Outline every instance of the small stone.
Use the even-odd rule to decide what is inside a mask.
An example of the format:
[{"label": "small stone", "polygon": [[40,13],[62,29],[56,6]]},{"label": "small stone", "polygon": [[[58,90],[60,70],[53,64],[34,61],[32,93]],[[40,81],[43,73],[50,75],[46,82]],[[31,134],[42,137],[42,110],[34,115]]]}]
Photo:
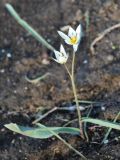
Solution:
[{"label": "small stone", "polygon": [[112,55],[108,55],[110,56],[107,56],[107,60],[111,62],[112,60],[113,62],[114,57]]},{"label": "small stone", "polygon": [[11,53],[7,53],[7,57],[10,58],[12,57]]},{"label": "small stone", "polygon": [[60,28],[60,30],[64,32],[68,31],[70,26],[71,25],[67,25]]},{"label": "small stone", "polygon": [[22,150],[19,150],[19,153],[22,153]]},{"label": "small stone", "polygon": [[1,69],[0,72],[3,73],[6,71],[3,69]]},{"label": "small stone", "polygon": [[16,95],[17,91],[16,90],[13,91]]},{"label": "small stone", "polygon": [[50,64],[50,61],[49,60],[45,58],[45,59],[42,60],[42,64],[46,65]]},{"label": "small stone", "polygon": [[77,10],[75,17],[76,22],[77,21],[80,21],[82,19],[83,15],[81,10],[79,10],[81,9]]},{"label": "small stone", "polygon": [[47,40],[50,44],[51,40],[51,39],[47,39]]},{"label": "small stone", "polygon": [[25,90],[28,90],[28,87],[24,87]]},{"label": "small stone", "polygon": [[84,59],[83,64],[87,64],[88,62],[89,61],[85,60]]},{"label": "small stone", "polygon": [[18,138],[21,140],[24,138],[20,137]]},{"label": "small stone", "polygon": [[4,53],[5,53],[5,49],[2,49],[1,52]]},{"label": "small stone", "polygon": [[103,105],[101,108],[102,111],[105,111],[106,109]]},{"label": "small stone", "polygon": [[106,140],[105,139],[104,144],[106,144],[110,141]]},{"label": "small stone", "polygon": [[3,128],[2,127],[1,132],[4,132],[5,130],[5,128]]},{"label": "small stone", "polygon": [[13,145],[15,143],[15,139],[14,138],[11,142]]}]

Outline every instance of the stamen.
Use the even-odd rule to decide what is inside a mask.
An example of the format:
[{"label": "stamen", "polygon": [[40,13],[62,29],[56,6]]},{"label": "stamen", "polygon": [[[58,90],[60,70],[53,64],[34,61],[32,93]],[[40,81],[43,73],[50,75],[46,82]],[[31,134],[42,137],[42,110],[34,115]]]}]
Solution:
[{"label": "stamen", "polygon": [[71,37],[70,42],[71,40],[71,44],[76,44],[77,40],[77,37],[75,36],[73,37]]}]

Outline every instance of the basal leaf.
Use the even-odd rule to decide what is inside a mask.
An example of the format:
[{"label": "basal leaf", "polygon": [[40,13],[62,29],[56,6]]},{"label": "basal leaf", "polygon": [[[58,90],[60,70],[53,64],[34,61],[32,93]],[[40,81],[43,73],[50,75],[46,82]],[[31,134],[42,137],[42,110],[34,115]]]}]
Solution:
[{"label": "basal leaf", "polygon": [[106,127],[115,129],[120,130],[120,124],[118,123],[108,121],[104,120],[97,119],[91,118],[82,118],[83,123],[84,122],[87,122],[95,124]]},{"label": "basal leaf", "polygon": [[46,127],[49,128],[48,129],[45,129],[44,127],[26,127],[18,125],[14,123],[9,123],[11,124],[6,124],[5,127],[8,128],[8,129],[23,135],[35,138],[38,138],[43,139],[48,138],[54,135],[48,130],[49,129],[50,129],[51,130],[58,134],[61,133],[65,133],[70,134],[79,135],[80,133],[78,128],[68,127]]}]

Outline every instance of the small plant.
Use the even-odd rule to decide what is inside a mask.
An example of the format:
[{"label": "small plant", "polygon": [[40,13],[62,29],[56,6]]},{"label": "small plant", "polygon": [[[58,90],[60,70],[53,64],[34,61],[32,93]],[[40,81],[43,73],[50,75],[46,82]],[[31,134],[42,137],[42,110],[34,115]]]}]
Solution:
[{"label": "small plant", "polygon": [[112,122],[86,117],[82,117],[81,113],[78,99],[77,94],[75,83],[74,73],[75,63],[75,56],[77,56],[77,53],[76,53],[82,37],[82,27],[80,23],[75,31],[72,27],[69,27],[68,35],[67,35],[60,31],[58,31],[58,33],[64,40],[67,44],[73,47],[72,60],[71,69],[68,68],[66,62],[67,62],[70,55],[65,50],[65,49],[61,43],[60,47],[60,51],[58,51],[52,46],[39,34],[30,26],[28,25],[29,24],[22,19],[21,19],[14,9],[10,4],[6,4],[6,7],[7,9],[10,13],[22,27],[26,30],[36,39],[43,45],[55,53],[55,58],[50,57],[54,60],[54,61],[65,66],[65,68],[70,78],[72,86],[74,96],[77,110],[78,116],[78,118],[79,128],[67,127],[47,127],[39,123],[36,123],[37,127],[28,127],[20,126],[14,123],[6,124],[5,127],[13,131],[24,135],[27,136],[35,138],[39,138],[43,139],[48,138],[54,135],[55,136],[62,141],[71,149],[76,152],[76,153],[82,157],[82,159],[87,159],[83,155],[69,144],[62,138],[59,135],[59,133],[65,133],[69,134],[80,135],[84,140],[85,138],[85,134],[83,128],[83,123],[85,123],[87,122],[99,125],[110,128],[109,131],[109,133],[111,128],[115,129],[120,130],[120,126],[116,121]]}]

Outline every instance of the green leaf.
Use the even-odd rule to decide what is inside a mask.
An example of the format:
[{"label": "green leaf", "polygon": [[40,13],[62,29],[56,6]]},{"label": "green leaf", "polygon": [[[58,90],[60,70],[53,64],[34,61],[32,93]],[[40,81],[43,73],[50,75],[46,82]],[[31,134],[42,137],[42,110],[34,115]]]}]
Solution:
[{"label": "green leaf", "polygon": [[[53,134],[48,130],[51,130],[57,134],[61,133],[65,133],[70,134],[78,135],[80,134],[80,130],[78,128],[68,127],[44,127],[40,126],[42,127],[26,127],[18,125],[14,123],[10,123],[10,124],[3,125],[10,130],[11,130],[20,134],[30,137],[43,139],[48,138],[54,135],[55,134]],[[49,128],[47,129],[45,128],[47,128]]]},{"label": "green leaf", "polygon": [[53,46],[52,46],[39,34],[25,21],[21,18],[12,6],[12,5],[9,4],[9,3],[5,3],[7,4],[5,5],[7,9],[9,12],[18,23],[27,31],[37,40],[45,46],[52,51],[54,51],[55,50]]},{"label": "green leaf", "polygon": [[120,124],[113,122],[102,120],[91,118],[82,118],[83,123],[84,122],[88,122],[102,126],[111,128],[115,129],[120,130]]}]

